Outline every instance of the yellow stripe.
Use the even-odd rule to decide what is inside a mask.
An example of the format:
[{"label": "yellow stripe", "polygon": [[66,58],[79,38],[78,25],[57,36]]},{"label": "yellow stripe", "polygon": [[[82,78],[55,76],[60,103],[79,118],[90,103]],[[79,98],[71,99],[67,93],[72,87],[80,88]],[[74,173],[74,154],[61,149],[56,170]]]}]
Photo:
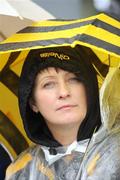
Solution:
[{"label": "yellow stripe", "polygon": [[[96,45],[90,45],[92,44],[85,43],[81,41],[76,41],[78,40],[74,41],[71,45],[70,43],[71,47],[75,48],[74,47],[77,45],[82,45],[88,47],[97,51],[99,51],[102,53],[102,52],[105,53],[109,54],[111,56],[115,57],[117,60],[118,57],[118,60],[116,62],[116,63],[119,62],[120,58],[120,55],[117,54],[113,52],[111,52],[105,49],[99,47],[99,50],[98,49],[98,47],[94,46]],[[64,44],[63,43],[63,45],[64,45]],[[114,64],[114,63],[113,62],[113,64]]]},{"label": "yellow stripe", "polygon": [[0,109],[12,122],[21,132],[24,136],[25,137],[26,137],[26,133],[25,133],[21,119],[19,112],[18,104],[18,100],[16,96],[2,83],[0,81]]},{"label": "yellow stripe", "polygon": [[112,25],[112,26],[117,28],[120,29],[120,21],[118,21],[112,18],[111,17],[104,14],[102,14],[99,16],[99,20],[100,20],[110,25]]},{"label": "yellow stripe", "polygon": [[59,31],[54,32],[42,33],[35,33],[17,34],[13,36],[5,41],[3,42],[6,43],[13,42],[11,43],[20,42],[27,42],[31,41],[46,40],[50,40],[54,38],[54,39],[59,38],[71,38],[76,35],[79,34],[86,33],[84,34],[90,35],[97,38],[101,40],[103,40],[114,45],[119,46],[120,46],[120,36],[118,36],[103,29],[95,27],[96,26],[91,25],[87,25],[80,28],[79,27],[71,30],[72,29]]},{"label": "yellow stripe", "polygon": [[25,60],[27,56],[29,51],[22,51],[17,58],[10,66],[10,68],[16,75],[20,76],[22,68],[24,61]]},{"label": "yellow stripe", "polygon": [[3,55],[1,53],[0,58],[0,71],[3,69],[8,60],[10,54],[8,53],[7,53]]},{"label": "yellow stripe", "polygon": [[25,155],[19,159],[14,163],[9,166],[6,172],[6,179],[9,179],[10,177],[11,176],[20,170],[24,168],[25,168],[26,165],[32,160],[32,156],[29,154],[27,154]]},{"label": "yellow stripe", "polygon": [[119,65],[120,61],[120,56],[118,57],[116,57],[112,55],[109,57],[108,58],[108,53],[103,52],[105,53],[102,52],[104,51],[101,52],[97,50],[93,49],[95,50],[93,50],[96,55],[98,56],[102,63],[103,62],[105,64],[109,65],[109,59],[110,61],[110,67],[117,67]]},{"label": "yellow stripe", "polygon": [[89,26],[88,31],[85,32],[85,34],[87,34],[99,39],[112,44],[120,47],[120,36],[118,36],[115,34],[109,32],[105,30],[98,27],[93,26]]},{"label": "yellow stripe", "polygon": [[90,177],[92,174],[93,174],[97,164],[97,162],[100,158],[100,154],[96,154],[94,158],[92,159],[87,168],[87,172]]},{"label": "yellow stripe", "polygon": [[95,16],[90,17],[82,19],[73,20],[67,21],[68,20],[62,21],[58,20],[60,21],[39,21],[32,24],[31,26],[36,27],[40,27],[45,26],[49,27],[50,26],[56,26],[67,25],[76,23],[83,22],[91,20],[93,20],[97,17],[99,17],[95,15]]},{"label": "yellow stripe", "polygon": [[18,103],[18,99],[17,98],[4,84],[0,82],[0,109],[12,122],[20,131],[30,145],[31,143],[31,142],[29,138],[27,136],[25,131],[23,127],[23,125],[19,111]]},{"label": "yellow stripe", "polygon": [[49,180],[54,180],[54,174],[50,168],[47,167],[46,168],[42,162],[41,164],[39,164],[38,168],[40,172],[41,172],[46,176],[47,176]]},{"label": "yellow stripe", "polygon": [[97,75],[98,85],[99,89],[100,89],[103,83],[103,81],[100,76]]},{"label": "yellow stripe", "polygon": [[70,38],[76,35],[76,34],[80,34],[84,32],[88,27],[89,26],[84,26],[80,28],[79,27],[71,30],[71,29],[59,31],[48,32],[42,33],[30,33],[20,34],[16,34],[11,37],[7,39],[2,43],[1,44],[9,43],[13,42],[11,43],[20,42],[26,42],[33,41],[44,40],[48,40],[53,39],[54,36],[54,40],[56,38]]}]

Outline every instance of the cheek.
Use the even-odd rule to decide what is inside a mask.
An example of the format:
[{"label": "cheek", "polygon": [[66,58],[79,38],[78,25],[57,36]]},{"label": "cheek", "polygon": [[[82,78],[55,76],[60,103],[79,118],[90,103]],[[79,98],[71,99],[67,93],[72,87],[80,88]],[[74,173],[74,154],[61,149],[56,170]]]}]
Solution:
[{"label": "cheek", "polygon": [[80,105],[80,106],[85,108],[86,110],[87,108],[87,99],[86,92],[84,88],[85,87],[83,87],[79,89],[75,94],[76,99]]},{"label": "cheek", "polygon": [[40,112],[42,111],[46,111],[47,109],[47,111],[52,107],[51,104],[52,106],[54,102],[54,98],[52,94],[50,93],[45,93],[43,92],[39,93],[40,92],[36,93],[35,100],[36,98],[36,105]]}]

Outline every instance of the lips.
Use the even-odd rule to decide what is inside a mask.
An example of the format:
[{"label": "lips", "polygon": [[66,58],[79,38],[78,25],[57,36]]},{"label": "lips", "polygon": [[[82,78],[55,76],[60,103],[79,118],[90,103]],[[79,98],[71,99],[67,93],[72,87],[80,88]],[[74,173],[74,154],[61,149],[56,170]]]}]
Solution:
[{"label": "lips", "polygon": [[58,108],[57,107],[57,112],[59,110],[66,109],[70,109],[76,107],[78,105],[71,105],[67,104],[69,105],[64,105]]}]

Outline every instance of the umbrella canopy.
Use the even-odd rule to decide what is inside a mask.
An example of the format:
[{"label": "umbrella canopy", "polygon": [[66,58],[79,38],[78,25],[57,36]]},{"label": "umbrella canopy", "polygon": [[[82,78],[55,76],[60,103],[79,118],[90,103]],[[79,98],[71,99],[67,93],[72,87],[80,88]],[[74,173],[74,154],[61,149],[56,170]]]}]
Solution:
[{"label": "umbrella canopy", "polygon": [[[120,22],[107,15],[103,14],[98,15],[83,19],[71,20],[60,20],[42,21],[35,23],[32,25],[20,31],[14,35],[7,39],[7,40],[0,44],[0,53],[3,54],[15,52],[19,52],[21,56],[21,52],[25,52],[25,50],[35,49],[42,48],[60,46],[69,46],[67,45],[74,47],[79,44],[89,48],[93,50],[89,53],[92,55],[94,54],[91,52],[94,51],[98,58],[99,57],[100,61],[96,59],[93,63],[100,77],[99,79],[99,83],[102,83],[102,79],[106,76],[106,72],[105,74],[101,71],[100,67],[112,67],[118,65],[120,56]],[[16,60],[18,61],[18,56]],[[103,66],[106,65],[108,66]]]},{"label": "umbrella canopy", "polygon": [[[0,92],[1,90],[0,97],[1,101],[0,102],[0,118],[8,119],[11,123],[15,125],[15,128],[20,130],[19,134],[21,133],[26,140],[26,136],[22,127],[21,121],[17,104],[17,94],[19,77],[21,72],[21,68],[26,57],[28,53],[31,49],[36,49],[45,48],[49,47],[70,46],[74,48],[77,45],[82,45],[84,50],[92,57],[92,63],[96,71],[98,78],[99,85],[100,87],[109,70],[113,67],[118,67],[120,60],[120,23],[117,19],[113,19],[113,18],[105,14],[98,14],[98,15],[83,19],[71,20],[56,20],[42,21],[35,23],[28,27],[20,31],[6,40],[0,44]],[[4,101],[4,97],[6,97],[6,101]]]}]

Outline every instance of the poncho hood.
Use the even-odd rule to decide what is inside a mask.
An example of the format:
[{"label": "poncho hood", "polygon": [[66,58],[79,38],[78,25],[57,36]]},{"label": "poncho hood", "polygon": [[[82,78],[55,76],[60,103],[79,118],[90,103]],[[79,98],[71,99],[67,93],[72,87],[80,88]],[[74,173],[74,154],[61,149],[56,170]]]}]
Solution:
[{"label": "poncho hood", "polygon": [[104,127],[109,131],[107,132],[111,132],[111,131],[115,132],[119,131],[120,125],[120,67],[116,68],[111,68],[111,70],[108,74],[101,89],[100,94],[100,103],[101,109],[102,123]]},{"label": "poncho hood", "polygon": [[91,63],[91,60],[87,54],[80,45],[73,48],[68,46],[63,47],[46,48],[35,50],[31,50],[28,55],[23,66],[21,74],[18,99],[20,111],[24,126],[26,132],[29,138],[35,143],[50,147],[57,147],[61,145],[55,140],[47,126],[44,119],[40,113],[35,113],[30,107],[29,103],[29,99],[31,96],[32,91],[36,75],[42,70],[49,67],[53,67],[60,68],[67,71],[72,72],[82,81],[85,86],[86,91],[87,95],[87,113],[85,118],[80,126],[77,139],[78,141],[86,139],[91,137],[95,129],[97,130],[100,126],[101,122],[100,117],[99,100],[98,85],[97,80],[96,73]]},{"label": "poncho hood", "polygon": [[114,68],[115,67],[111,68],[106,77],[100,90],[100,106],[101,118],[101,122],[102,124],[100,129],[95,133],[93,137],[93,142],[91,143],[91,147],[93,143],[98,143],[101,141],[106,137],[111,134],[118,134],[116,133],[120,132],[120,92],[120,67]]}]

